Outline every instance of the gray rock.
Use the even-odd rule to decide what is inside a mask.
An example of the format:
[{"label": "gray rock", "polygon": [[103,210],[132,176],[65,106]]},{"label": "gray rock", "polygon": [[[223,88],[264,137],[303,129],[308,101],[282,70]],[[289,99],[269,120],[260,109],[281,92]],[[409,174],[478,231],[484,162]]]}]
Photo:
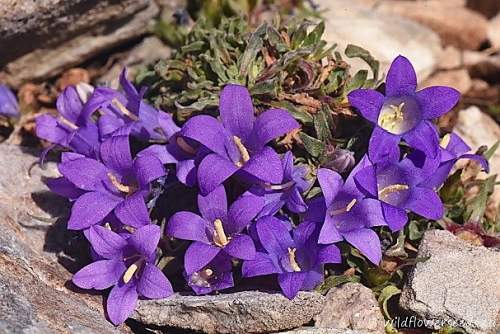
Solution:
[{"label": "gray rock", "polygon": [[326,302],[321,312],[314,317],[315,323],[315,327],[326,328],[347,329],[384,332],[385,322],[378,303],[372,291],[368,288],[359,283],[346,283],[344,285],[330,289],[326,296]]},{"label": "gray rock", "polygon": [[[339,51],[343,52],[347,44],[354,44],[362,47],[369,51],[381,63],[380,69],[381,73],[386,73],[389,66],[395,57],[401,54],[409,58],[416,69],[419,80],[424,80],[433,72],[438,63],[442,50],[439,36],[431,30],[410,20],[394,15],[378,12],[366,5],[371,2],[375,3],[375,0],[318,0],[319,8],[328,10],[323,14],[326,20],[325,40],[330,43],[337,43]],[[367,65],[358,59],[349,60],[354,72],[360,69],[368,69]]]},{"label": "gray rock", "polygon": [[444,321],[458,327],[462,327],[468,333],[474,333],[492,334],[500,332],[500,285],[499,274],[500,254],[498,250],[490,249],[480,246],[474,246],[454,236],[449,231],[431,230],[426,232],[419,248],[418,257],[431,257],[427,261],[417,264],[409,276],[408,281],[402,292],[400,303],[403,308],[414,313],[421,318],[427,320],[427,325],[436,328],[440,327]]},{"label": "gray rock", "polygon": [[314,316],[320,312],[323,307],[324,297],[318,293],[310,292],[300,292],[296,298],[290,300],[278,293],[270,293],[255,291],[247,291],[228,294],[223,294],[211,296],[182,296],[178,294],[163,300],[144,300],[140,302],[132,318],[145,324],[166,327],[172,327],[208,333],[265,333],[299,327],[311,321]]},{"label": "gray rock", "polygon": [[42,175],[55,175],[54,164],[49,164],[47,169],[43,171],[36,165],[38,153],[25,148],[0,144],[0,151],[0,217],[0,333],[86,333],[130,333],[129,329],[123,326],[116,328],[105,320],[101,297],[82,293],[75,293],[68,282],[71,278],[70,270],[76,270],[75,260],[82,245],[78,243],[74,234],[66,230],[64,221],[55,218],[67,216],[68,210],[65,200],[49,193],[46,187],[41,181]]},{"label": "gray rock", "polygon": [[282,334],[382,334],[385,332],[379,332],[356,330],[345,329],[327,328],[306,327],[302,327],[302,328],[284,332],[279,332]]},{"label": "gray rock", "polygon": [[146,38],[133,48],[117,61],[117,63],[111,67],[111,69],[98,79],[98,84],[102,84],[112,88],[117,89],[119,85],[119,76],[124,66],[127,67],[129,77],[134,78],[141,66],[152,63],[156,60],[169,58],[171,51],[170,47],[166,46],[159,38],[152,36]]},{"label": "gray rock", "polygon": [[0,45],[2,45],[2,55],[0,59],[0,67],[4,65],[0,78],[4,82],[16,87],[28,81],[45,79],[54,76],[66,69],[81,63],[101,52],[117,46],[132,39],[140,36],[147,32],[149,21],[158,14],[158,6],[151,0],[125,0],[121,1],[111,0],[98,1],[94,0],[44,0],[38,1],[16,0],[0,4]]}]

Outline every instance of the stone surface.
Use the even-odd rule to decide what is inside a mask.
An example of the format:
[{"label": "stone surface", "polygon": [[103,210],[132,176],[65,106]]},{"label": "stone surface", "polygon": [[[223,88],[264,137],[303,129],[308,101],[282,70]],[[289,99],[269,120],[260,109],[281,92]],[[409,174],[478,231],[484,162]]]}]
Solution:
[{"label": "stone surface", "polygon": [[157,37],[152,36],[146,38],[128,52],[102,76],[97,80],[98,84],[102,84],[112,88],[118,89],[119,83],[119,76],[124,66],[127,67],[129,77],[134,77],[141,66],[148,64],[160,59],[164,59],[170,56],[171,49],[167,46]]},{"label": "stone surface", "polygon": [[436,32],[441,38],[442,42],[446,45],[452,45],[459,48],[476,50],[487,38],[488,22],[486,18],[480,14],[469,9],[446,1],[437,0],[412,2],[413,1],[406,1],[384,0],[376,9],[387,14],[394,14],[408,18],[426,26]]},{"label": "stone surface", "polygon": [[467,0],[467,7],[482,14],[483,15],[488,18],[490,18],[494,16],[499,12],[500,12],[500,1],[496,0]]},{"label": "stone surface", "polygon": [[455,47],[453,46],[448,46],[444,48],[443,52],[442,52],[439,60],[438,69],[443,70],[449,70],[456,69],[462,66],[462,52]]},{"label": "stone surface", "polygon": [[[343,0],[322,0],[316,1],[322,9],[328,10],[323,14],[326,20],[325,40],[331,44],[338,43],[337,49],[343,53],[347,44],[359,45],[369,51],[381,64],[381,73],[386,73],[389,66],[395,57],[401,54],[409,58],[415,67],[419,79],[423,80],[433,72],[438,62],[439,56],[442,51],[439,37],[431,30],[407,19],[396,16],[374,11],[369,6],[363,5],[359,1]],[[350,58],[349,62],[352,66],[354,71],[361,69],[369,69],[366,64],[360,60]]]},{"label": "stone surface", "polygon": [[100,296],[74,292],[72,286],[68,282],[72,276],[67,269],[76,270],[75,257],[66,254],[76,255],[83,244],[77,242],[76,234],[66,231],[64,220],[54,218],[67,216],[68,212],[65,200],[49,193],[46,187],[41,181],[42,175],[54,175],[55,169],[53,164],[49,164],[47,170],[43,171],[35,165],[39,158],[28,149],[0,144],[0,151],[0,211],[0,333],[34,333],[38,334],[65,333],[105,334],[112,333],[129,333],[129,329],[123,326],[116,328],[105,319]]},{"label": "stone surface", "polygon": [[0,75],[0,79],[12,86],[17,87],[28,81],[45,79],[53,76],[68,68],[79,64],[101,52],[117,46],[140,36],[147,32],[150,20],[157,15],[159,10],[156,4],[151,0],[126,0],[122,1],[112,0],[99,1],[93,0],[44,0],[35,2],[24,0],[12,0],[0,3],[0,45],[2,45],[2,55],[0,59],[0,66],[5,65]]},{"label": "stone surface", "polygon": [[467,70],[465,69],[456,69],[454,70],[440,71],[435,73],[421,84],[420,88],[423,88],[431,86],[447,86],[452,87],[458,90],[461,94],[465,94],[471,89],[472,85],[472,81]]},{"label": "stone surface", "polygon": [[346,283],[344,285],[330,289],[326,296],[326,301],[325,305],[320,313],[314,317],[315,323],[315,327],[324,328],[350,329],[380,332],[384,332],[385,322],[378,303],[372,291],[368,288],[359,283]]},{"label": "stone surface", "polygon": [[469,333],[493,334],[500,332],[500,284],[498,267],[500,263],[500,251],[479,246],[474,246],[454,236],[449,231],[435,230],[426,231],[418,252],[418,257],[430,257],[427,261],[417,264],[409,276],[400,299],[400,303],[403,308],[414,313],[419,317],[437,325],[440,320],[449,321],[457,326],[461,326]]},{"label": "stone surface", "polygon": [[212,296],[182,296],[178,294],[163,300],[144,300],[140,302],[132,318],[148,325],[179,328],[194,331],[202,331],[206,333],[265,333],[299,327],[311,321],[313,317],[321,311],[325,299],[322,295],[312,292],[300,292],[295,299],[290,300],[278,293],[270,293],[255,291],[247,291],[230,294],[223,294]]},{"label": "stone surface", "polygon": [[489,21],[488,32],[488,39],[493,47],[496,48],[500,48],[500,13],[497,15]]},{"label": "stone surface", "polygon": [[[500,126],[488,115],[484,113],[477,107],[473,106],[459,112],[458,120],[456,125],[455,130],[464,140],[474,151],[482,145],[486,145],[490,147],[500,140]],[[496,174],[500,176],[500,150],[497,150],[490,160],[490,175]],[[500,187],[496,186],[491,199],[496,205],[500,204]]]},{"label": "stone surface", "polygon": [[282,334],[382,334],[385,332],[378,332],[358,330],[343,329],[327,328],[306,327],[302,327],[302,328],[284,332],[279,332]]}]

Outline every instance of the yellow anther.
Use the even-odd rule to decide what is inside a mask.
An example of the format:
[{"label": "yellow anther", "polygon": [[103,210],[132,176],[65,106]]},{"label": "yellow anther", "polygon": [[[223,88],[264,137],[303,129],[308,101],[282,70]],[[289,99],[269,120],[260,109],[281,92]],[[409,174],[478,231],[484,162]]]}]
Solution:
[{"label": "yellow anther", "polygon": [[79,129],[78,128],[78,126],[77,126],[73,123],[68,120],[62,116],[59,116],[58,119],[60,122],[66,125],[72,129],[75,130]]},{"label": "yellow anther", "polygon": [[440,141],[440,146],[445,149],[446,149],[449,144],[451,139],[451,135],[449,133],[445,135],[444,135],[442,139]]},{"label": "yellow anther", "polygon": [[249,153],[245,146],[243,144],[240,138],[236,136],[233,136],[233,140],[238,149],[241,156],[241,160],[236,163],[235,164],[239,167],[240,167],[250,159]]},{"label": "yellow anther", "polygon": [[202,273],[204,277],[209,278],[213,275],[214,271],[209,268],[208,268],[204,270],[203,269]]},{"label": "yellow anther", "polygon": [[379,125],[385,129],[390,130],[394,130],[398,124],[400,122],[404,120],[403,110],[406,103],[402,102],[398,105],[389,105],[390,111],[387,111],[383,112],[379,121]]},{"label": "yellow anther", "polygon": [[331,216],[337,215],[348,212],[353,208],[357,201],[356,199],[352,199],[347,205],[345,208],[335,209],[337,210],[332,210],[330,213]]},{"label": "yellow anther", "polygon": [[220,247],[223,247],[229,243],[229,240],[226,235],[223,226],[222,222],[219,218],[214,221],[214,228],[215,228],[213,240],[216,245]]},{"label": "yellow anther", "polygon": [[123,279],[124,283],[127,284],[132,278],[134,274],[135,274],[139,267],[139,265],[142,260],[140,260],[136,262],[129,266],[125,273],[124,272]]},{"label": "yellow anther", "polygon": [[134,121],[138,121],[139,119],[139,118],[125,107],[118,99],[115,98],[110,102],[119,109],[121,113],[128,117],[132,120]]},{"label": "yellow anther", "polygon": [[403,112],[405,104],[406,103],[402,102],[398,105],[399,106],[393,105],[388,106],[394,111],[394,117],[397,119],[403,119]]},{"label": "yellow anther", "polygon": [[177,137],[176,142],[179,147],[184,151],[187,153],[192,154],[194,155],[196,152],[196,150],[191,146],[181,137]]},{"label": "yellow anther", "polygon": [[296,272],[300,272],[302,270],[296,261],[296,257],[295,252],[296,254],[296,248],[288,248],[288,253],[290,265],[292,269]]},{"label": "yellow anther", "polygon": [[115,175],[111,174],[113,173],[108,172],[107,175],[113,185],[121,192],[126,193],[128,194],[132,192],[132,187],[125,185],[119,182]]},{"label": "yellow anther", "polygon": [[409,186],[404,184],[395,184],[386,187],[382,189],[378,192],[378,196],[380,197],[384,197],[392,193],[410,189],[409,188]]}]

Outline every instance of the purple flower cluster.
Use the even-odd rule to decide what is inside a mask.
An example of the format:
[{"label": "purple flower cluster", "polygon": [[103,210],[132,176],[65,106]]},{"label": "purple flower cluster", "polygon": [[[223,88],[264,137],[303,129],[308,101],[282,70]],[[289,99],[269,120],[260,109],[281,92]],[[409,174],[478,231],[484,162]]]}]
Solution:
[{"label": "purple flower cluster", "polygon": [[[291,152],[278,153],[269,143],[300,126],[289,112],[282,109],[272,109],[256,114],[248,90],[243,86],[227,84],[221,92],[218,118],[208,115],[193,116],[179,128],[170,115],[154,108],[144,101],[145,90],[138,91],[127,79],[125,70],[120,77],[122,91],[96,87],[90,95],[83,94],[75,87],[68,87],[57,100],[58,116],[42,115],[37,120],[37,136],[65,149],[58,167],[61,177],[48,181],[49,188],[73,202],[68,228],[83,231],[91,246],[93,262],[74,274],[73,283],[84,289],[111,289],[107,301],[108,317],[115,324],[123,323],[134,309],[138,298],[162,298],[174,293],[170,282],[157,266],[160,240],[171,243],[174,239],[187,244],[183,259],[182,278],[197,295],[234,287],[236,278],[232,274],[239,268],[242,278],[269,275],[275,278],[285,297],[294,298],[299,290],[311,290],[324,279],[324,264],[341,262],[340,252],[335,243],[345,240],[377,265],[382,257],[380,241],[374,227],[387,226],[394,232],[406,226],[408,211],[430,219],[441,219],[443,206],[435,190],[443,184],[455,162],[461,158],[474,158],[487,170],[487,162],[480,156],[468,154],[469,147],[454,133],[444,136],[440,144],[437,131],[431,120],[447,112],[458,102],[459,94],[451,88],[433,87],[416,92],[416,74],[407,59],[400,56],[393,63],[388,74],[385,96],[377,91],[360,89],[349,93],[349,101],[366,119],[375,125],[367,154],[357,164],[346,179],[332,169],[320,168],[315,172],[298,163]],[[149,201],[153,196],[153,186],[167,179],[183,184],[182,188],[163,188],[164,193],[190,187],[196,191],[198,201],[191,207],[184,207],[167,217],[163,236],[151,215]],[[303,196],[315,184],[312,175],[316,175],[322,193],[307,202]],[[155,207],[172,205],[156,198]],[[402,139],[412,150],[399,148]],[[130,149],[137,146],[143,150]]]}]

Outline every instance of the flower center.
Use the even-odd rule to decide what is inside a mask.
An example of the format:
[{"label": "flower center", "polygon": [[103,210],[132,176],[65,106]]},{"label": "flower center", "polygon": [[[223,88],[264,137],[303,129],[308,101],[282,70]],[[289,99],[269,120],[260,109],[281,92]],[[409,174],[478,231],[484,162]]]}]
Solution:
[{"label": "flower center", "polygon": [[134,121],[138,121],[139,119],[139,118],[125,107],[118,99],[114,98],[111,102],[115,107],[117,107],[120,112],[129,118]]},{"label": "flower center", "polygon": [[446,149],[450,142],[451,138],[450,134],[449,133],[445,135],[444,135],[442,139],[440,141],[440,146],[444,149]]},{"label": "flower center", "polygon": [[348,203],[346,207],[330,211],[330,215],[333,216],[341,214],[348,212],[353,208],[357,201],[358,200],[354,198]]},{"label": "flower center", "polygon": [[229,239],[231,239],[226,236],[223,226],[222,222],[219,218],[214,221],[214,226],[215,230],[214,232],[213,241],[217,246],[222,247],[223,247],[229,243]]},{"label": "flower center", "polygon": [[378,122],[381,127],[388,131],[392,133],[398,133],[401,126],[404,120],[404,115],[403,113],[405,104],[406,103],[402,102],[398,105],[389,105],[388,108],[383,109],[380,115]]},{"label": "flower center", "polygon": [[190,283],[200,287],[204,287],[206,288],[210,287],[210,284],[208,280],[212,278],[214,274],[213,270],[206,268],[206,269],[196,272],[193,273],[190,278]]},{"label": "flower center", "polygon": [[404,184],[395,184],[382,188],[384,189],[379,190],[378,193],[379,198],[384,199],[385,199],[391,194],[403,191],[409,189],[409,186]]},{"label": "flower center", "polygon": [[123,276],[123,282],[126,284],[130,282],[130,281],[136,273],[140,266],[142,265],[143,259],[139,259],[128,267]]},{"label": "flower center", "polygon": [[63,117],[64,116],[59,115],[58,120],[63,124],[74,130],[77,130],[79,127],[75,125],[75,124]]},{"label": "flower center", "polygon": [[179,147],[185,152],[194,155],[196,152],[196,150],[185,141],[184,138],[180,137],[177,137],[176,142]]},{"label": "flower center", "polygon": [[109,179],[115,188],[124,193],[129,194],[133,193],[136,189],[136,187],[132,186],[128,186],[123,184],[119,182],[115,175],[114,175],[110,172],[108,172],[107,175]]},{"label": "flower center", "polygon": [[271,191],[275,191],[286,190],[292,187],[295,183],[295,181],[291,181],[281,184],[275,185],[267,183],[265,184],[264,185],[265,190]]},{"label": "flower center", "polygon": [[242,167],[250,158],[249,153],[247,149],[244,145],[241,140],[238,136],[233,136],[233,140],[238,149],[239,152],[241,157],[239,161],[234,164],[238,167]]},{"label": "flower center", "polygon": [[296,272],[300,272],[301,270],[301,269],[296,260],[296,248],[288,248],[288,255],[291,268]]}]

